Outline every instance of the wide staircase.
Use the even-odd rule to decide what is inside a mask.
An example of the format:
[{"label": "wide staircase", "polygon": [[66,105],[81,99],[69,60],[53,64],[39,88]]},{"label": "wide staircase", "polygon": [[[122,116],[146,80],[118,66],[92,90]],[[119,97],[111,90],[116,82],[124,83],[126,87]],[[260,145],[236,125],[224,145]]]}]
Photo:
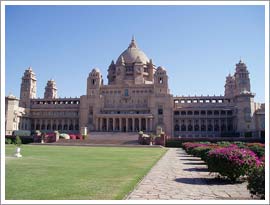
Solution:
[{"label": "wide staircase", "polygon": [[72,144],[91,145],[124,145],[122,146],[129,145],[139,145],[138,142],[138,133],[136,132],[90,132],[85,140],[81,140],[77,139],[78,140],[72,140],[60,139],[56,142],[54,144]]}]

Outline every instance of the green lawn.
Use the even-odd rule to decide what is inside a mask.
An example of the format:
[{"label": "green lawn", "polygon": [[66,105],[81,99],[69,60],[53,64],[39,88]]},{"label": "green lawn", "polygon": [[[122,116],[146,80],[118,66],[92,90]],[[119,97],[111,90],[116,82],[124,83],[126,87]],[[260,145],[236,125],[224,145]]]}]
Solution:
[{"label": "green lawn", "polygon": [[66,200],[70,199],[77,200],[103,200],[121,199],[132,190],[135,186],[165,152],[167,149],[159,148],[145,148],[101,147],[78,147],[23,145],[21,153],[24,157],[18,158],[12,157],[16,147],[11,145],[6,145],[6,200]]}]

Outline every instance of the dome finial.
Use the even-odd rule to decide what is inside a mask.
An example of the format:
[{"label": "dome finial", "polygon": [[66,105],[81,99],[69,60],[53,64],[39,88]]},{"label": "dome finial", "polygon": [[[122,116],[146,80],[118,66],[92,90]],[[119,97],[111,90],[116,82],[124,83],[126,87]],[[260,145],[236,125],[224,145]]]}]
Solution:
[{"label": "dome finial", "polygon": [[243,63],[241,56],[240,57],[239,63]]},{"label": "dome finial", "polygon": [[129,47],[130,48],[137,48],[137,45],[136,44],[134,35],[132,35],[132,39],[130,44]]}]

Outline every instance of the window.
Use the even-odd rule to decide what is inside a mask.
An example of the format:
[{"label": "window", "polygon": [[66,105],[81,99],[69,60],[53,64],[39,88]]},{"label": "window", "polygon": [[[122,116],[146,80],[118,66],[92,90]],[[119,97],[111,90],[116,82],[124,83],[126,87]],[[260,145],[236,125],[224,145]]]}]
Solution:
[{"label": "window", "polygon": [[95,85],[95,79],[92,80],[92,85]]},{"label": "window", "polygon": [[174,114],[175,115],[179,115],[179,111],[175,111]]},{"label": "window", "polygon": [[232,111],[230,109],[227,113],[227,115],[232,115]]},{"label": "window", "polygon": [[159,84],[162,84],[163,82],[163,78],[159,78]]},{"label": "window", "polygon": [[125,89],[124,95],[126,96],[130,95],[128,93],[128,89]]},{"label": "window", "polygon": [[181,127],[181,131],[186,131],[186,125],[182,125]]},{"label": "window", "polygon": [[193,127],[190,123],[188,126],[188,131],[192,131],[193,129]]},{"label": "window", "polygon": [[161,108],[158,109],[158,114],[161,115],[163,115],[163,109]]},{"label": "window", "polygon": [[180,129],[179,125],[177,123],[174,128],[174,131],[179,131]]}]

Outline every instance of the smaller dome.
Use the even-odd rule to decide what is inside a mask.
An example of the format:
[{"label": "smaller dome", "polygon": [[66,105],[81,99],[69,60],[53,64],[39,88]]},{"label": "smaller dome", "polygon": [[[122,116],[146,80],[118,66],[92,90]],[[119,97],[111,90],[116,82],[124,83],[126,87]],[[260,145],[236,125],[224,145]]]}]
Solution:
[{"label": "smaller dome", "polygon": [[157,68],[157,71],[166,71],[166,69],[164,67],[160,66]]},{"label": "smaller dome", "polygon": [[100,73],[100,72],[99,68],[93,68],[91,72],[94,73]]},{"label": "smaller dome", "polygon": [[9,98],[16,99],[16,98],[11,92],[7,97]]}]

